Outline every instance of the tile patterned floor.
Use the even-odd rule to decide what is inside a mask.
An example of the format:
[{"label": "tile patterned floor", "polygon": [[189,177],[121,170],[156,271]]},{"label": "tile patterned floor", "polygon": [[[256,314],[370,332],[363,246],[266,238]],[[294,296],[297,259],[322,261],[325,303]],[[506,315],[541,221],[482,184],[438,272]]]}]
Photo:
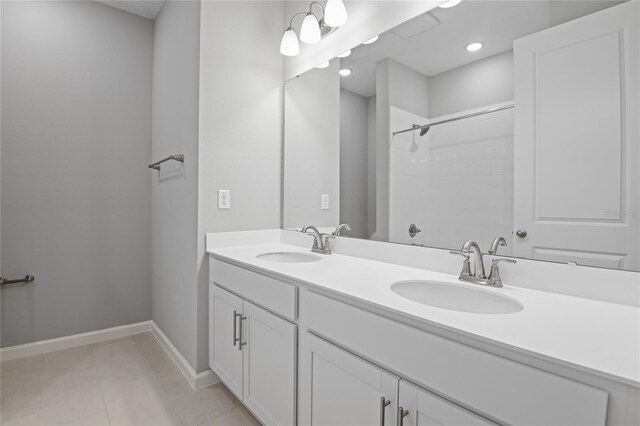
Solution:
[{"label": "tile patterned floor", "polygon": [[185,378],[151,333],[145,333],[125,338],[26,358],[3,362],[0,366],[0,424],[7,425],[185,425],[255,426],[260,424],[221,383],[195,392]]}]

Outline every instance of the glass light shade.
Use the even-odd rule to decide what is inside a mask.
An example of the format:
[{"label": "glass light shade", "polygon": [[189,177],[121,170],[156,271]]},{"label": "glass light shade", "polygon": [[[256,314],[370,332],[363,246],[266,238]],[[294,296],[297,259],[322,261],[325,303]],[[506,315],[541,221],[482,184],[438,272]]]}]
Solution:
[{"label": "glass light shade", "polygon": [[316,66],[317,69],[323,69],[329,67],[330,63],[331,62],[327,61]]},{"label": "glass light shade", "polygon": [[305,17],[302,24],[300,34],[300,40],[308,44],[313,44],[319,42],[321,38],[321,35],[319,23],[317,19],[313,13],[309,12]]},{"label": "glass light shade", "polygon": [[369,45],[367,44],[371,44],[378,40],[379,36],[380,35],[377,35],[363,42],[362,44]]},{"label": "glass light shade", "polygon": [[296,33],[290,26],[285,32],[282,38],[280,49],[281,54],[288,56],[297,56],[299,53],[299,45]]},{"label": "glass light shade", "polygon": [[328,0],[325,9],[324,20],[327,25],[331,27],[339,27],[347,22],[347,15],[345,6],[342,0]]},{"label": "glass light shade", "polygon": [[352,72],[352,70],[347,68],[343,69],[340,69],[338,74],[344,77],[345,77],[349,76]]},{"label": "glass light shade", "polygon": [[351,51],[350,49],[346,51],[336,56],[339,58],[345,58],[351,55]]},{"label": "glass light shade", "polygon": [[455,6],[459,4],[463,0],[449,0],[445,2],[438,6],[440,8],[450,8]]}]

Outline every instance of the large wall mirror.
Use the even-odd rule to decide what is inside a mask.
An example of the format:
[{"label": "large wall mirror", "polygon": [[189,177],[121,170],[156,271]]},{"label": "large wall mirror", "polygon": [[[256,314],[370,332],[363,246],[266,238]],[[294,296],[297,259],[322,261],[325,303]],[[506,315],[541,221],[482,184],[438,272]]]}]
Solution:
[{"label": "large wall mirror", "polygon": [[340,222],[350,224],[349,237],[458,250],[468,240],[476,240],[485,252],[496,237],[503,236],[508,244],[498,249],[501,255],[636,271],[640,270],[640,27],[640,4],[634,1],[465,1],[452,8],[438,8],[416,17],[380,35],[376,41],[361,45],[285,83],[284,207],[283,228],[298,229],[309,224],[332,232]]}]

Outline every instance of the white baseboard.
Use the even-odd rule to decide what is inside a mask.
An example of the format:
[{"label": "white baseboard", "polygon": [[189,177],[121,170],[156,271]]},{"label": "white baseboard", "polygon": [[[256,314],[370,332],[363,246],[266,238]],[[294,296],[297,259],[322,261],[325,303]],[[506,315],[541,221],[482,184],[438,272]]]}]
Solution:
[{"label": "white baseboard", "polygon": [[154,321],[150,321],[151,331],[156,338],[181,371],[192,387],[196,390],[204,388],[216,383],[220,382],[220,378],[210,369],[197,374],[190,364],[171,342]]},{"label": "white baseboard", "polygon": [[0,360],[5,361],[37,355],[86,345],[119,338],[151,331],[151,320],[137,323],[95,331],[57,338],[19,345],[7,347],[0,349]]}]

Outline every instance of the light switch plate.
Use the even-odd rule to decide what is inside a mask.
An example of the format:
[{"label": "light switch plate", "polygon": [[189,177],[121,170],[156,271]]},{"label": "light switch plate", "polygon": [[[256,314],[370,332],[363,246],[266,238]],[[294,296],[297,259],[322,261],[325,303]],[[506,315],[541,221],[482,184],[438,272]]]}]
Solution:
[{"label": "light switch plate", "polygon": [[324,210],[328,210],[329,208],[329,195],[327,194],[322,194],[321,197],[321,209]]},{"label": "light switch plate", "polygon": [[220,189],[218,191],[218,209],[230,209],[230,190]]}]

